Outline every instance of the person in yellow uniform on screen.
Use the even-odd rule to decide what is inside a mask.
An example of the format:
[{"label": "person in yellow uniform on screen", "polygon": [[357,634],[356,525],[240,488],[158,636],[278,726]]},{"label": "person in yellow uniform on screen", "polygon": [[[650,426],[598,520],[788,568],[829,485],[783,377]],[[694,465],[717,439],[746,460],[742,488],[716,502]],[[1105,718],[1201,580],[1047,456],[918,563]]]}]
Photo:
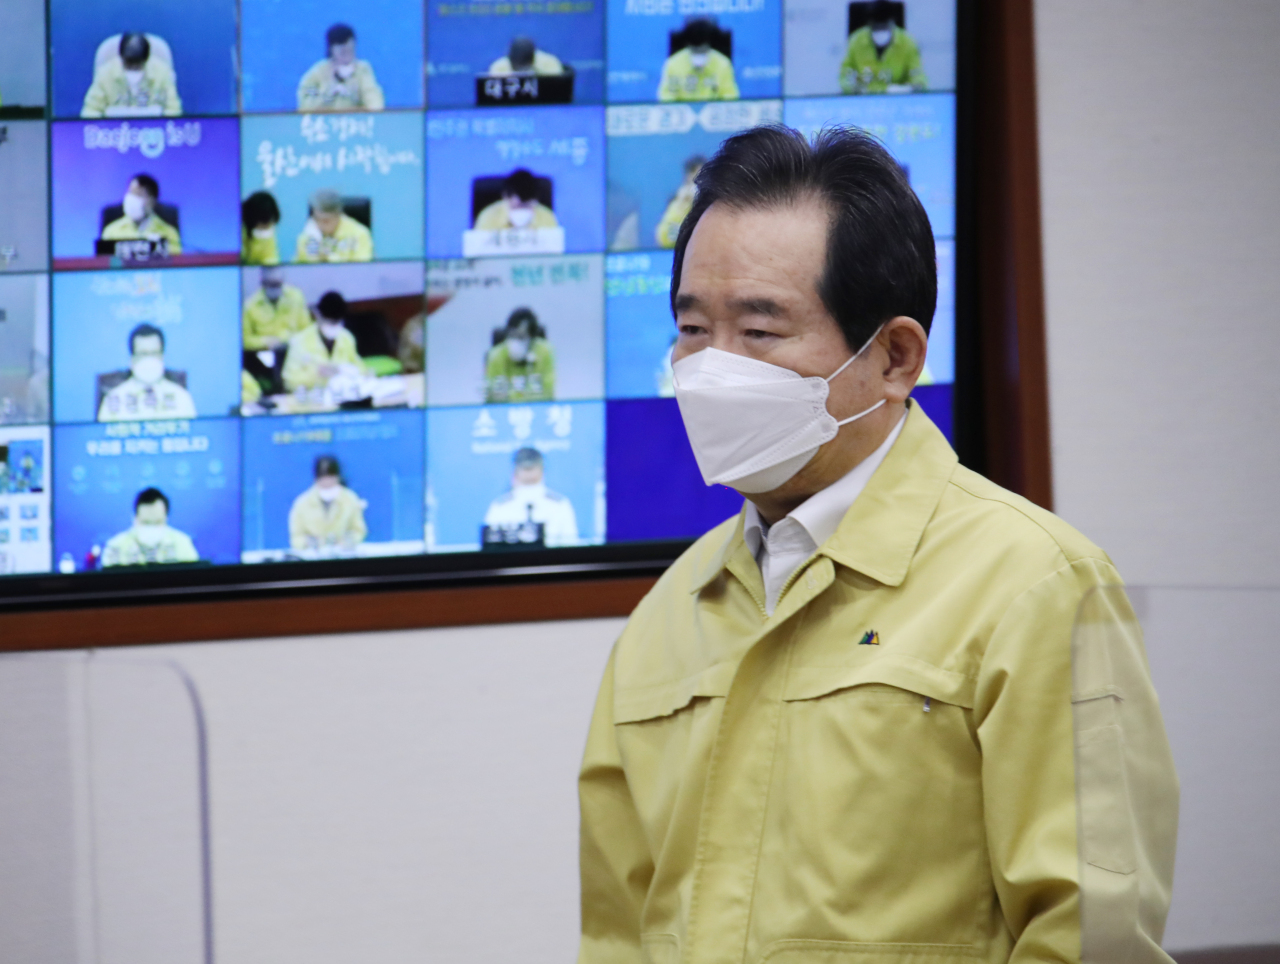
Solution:
[{"label": "person in yellow uniform on screen", "polygon": [[559,223],[553,211],[537,200],[537,179],[528,169],[520,168],[513,171],[503,182],[500,199],[484,207],[476,218],[474,227],[478,230],[498,230],[557,227]]},{"label": "person in yellow uniform on screen", "polygon": [[846,54],[841,64],[840,83],[842,91],[847,94],[886,93],[903,93],[928,89],[918,46],[910,35],[894,23],[892,5],[884,0],[876,0],[869,12],[869,23],[850,34]]},{"label": "person in yellow uniform on screen", "polygon": [[302,263],[368,262],[374,257],[373,239],[369,228],[344,212],[340,195],[332,189],[320,189],[313,194],[309,203],[310,215],[298,237],[295,252],[295,261]]},{"label": "person in yellow uniform on screen", "polygon": [[563,495],[548,488],[544,479],[544,460],[541,452],[531,447],[524,447],[516,451],[510,490],[492,501],[484,517],[484,525],[494,528],[510,528],[529,522],[542,524],[544,543],[547,547],[578,545],[579,540],[576,516],[572,503]]},{"label": "person in yellow uniform on screen", "polygon": [[144,322],[131,331],[128,341],[131,354],[130,377],[104,394],[98,413],[98,421],[107,422],[161,419],[194,419],[197,414],[193,398],[186,388],[167,377],[164,357],[165,337],[161,329]]},{"label": "person in yellow uniform on screen", "polygon": [[290,544],[294,550],[318,552],[333,551],[351,553],[366,537],[368,532],[363,513],[368,504],[344,483],[338,459],[330,454],[316,457],[313,470],[314,484],[294,499],[289,515]]},{"label": "person in yellow uniform on screen", "polygon": [[311,325],[312,319],[305,297],[300,289],[285,282],[283,269],[276,267],[263,267],[260,276],[260,286],[244,305],[242,321],[242,345],[246,351],[279,350],[284,348],[292,337]]},{"label": "person in yellow uniform on screen", "polygon": [[678,237],[680,226],[691,208],[696,196],[695,180],[698,172],[706,161],[702,155],[693,155],[684,162],[682,183],[671,200],[658,224],[655,233],[657,242],[661,248],[674,248]]},{"label": "person in yellow uniform on screen", "polygon": [[511,41],[507,55],[494,60],[489,67],[488,74],[495,76],[505,76],[514,74],[544,76],[556,76],[565,73],[562,62],[555,55],[537,48],[535,41],[527,36],[517,36]]},{"label": "person in yellow uniform on screen", "polygon": [[281,216],[278,205],[273,195],[265,191],[256,191],[242,202],[242,263],[250,265],[275,265],[280,263],[280,258],[276,232]]},{"label": "person in yellow uniform on screen", "polygon": [[100,118],[110,116],[178,116],[182,114],[182,104],[176,88],[176,76],[170,64],[151,56],[151,44],[144,33],[122,33],[117,54],[95,68],[93,81],[85,96],[81,113],[82,118]]},{"label": "person in yellow uniform on screen", "polygon": [[384,95],[369,61],[356,59],[356,34],[349,25],[338,23],[329,28],[326,37],[327,56],[311,67],[300,81],[297,93],[298,111],[305,112],[352,111],[382,111],[386,105]]},{"label": "person in yellow uniform on screen", "polygon": [[147,239],[156,242],[163,242],[168,254],[175,255],[183,252],[179,230],[154,213],[160,190],[158,183],[152,176],[141,172],[131,179],[122,202],[122,216],[110,222],[102,231],[101,238],[108,241]]},{"label": "person in yellow uniform on screen", "polygon": [[330,291],[322,296],[315,309],[315,322],[289,338],[282,376],[286,390],[292,392],[302,389],[319,389],[328,384],[329,380],[345,369],[362,369],[363,365],[358,354],[354,337],[346,328],[347,305],[345,300],[338,292]]},{"label": "person in yellow uniform on screen", "polygon": [[722,53],[712,48],[711,43],[717,28],[712,21],[704,17],[696,17],[689,20],[685,28],[685,37],[687,45],[668,57],[663,65],[657,96],[660,101],[736,100],[740,97],[731,60]]},{"label": "person in yellow uniform on screen", "polygon": [[132,527],[111,537],[104,546],[101,563],[103,568],[149,564],[190,563],[199,561],[199,554],[191,538],[185,533],[168,525],[169,500],[158,488],[148,487],[137,494],[134,504],[134,521]]},{"label": "person in yellow uniform on screen", "polygon": [[486,355],[485,374],[485,397],[487,402],[525,402],[554,400],[556,368],[554,352],[535,313],[527,307],[519,307],[511,313],[504,328],[495,331],[495,343]]}]

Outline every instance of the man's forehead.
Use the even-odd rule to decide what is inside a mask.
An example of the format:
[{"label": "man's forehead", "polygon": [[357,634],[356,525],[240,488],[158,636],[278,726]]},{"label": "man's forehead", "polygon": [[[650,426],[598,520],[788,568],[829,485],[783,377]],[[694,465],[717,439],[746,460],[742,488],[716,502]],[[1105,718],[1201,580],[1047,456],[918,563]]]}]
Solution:
[{"label": "man's forehead", "polygon": [[714,205],[703,214],[690,239],[682,266],[680,294],[703,292],[737,300],[783,299],[809,295],[824,266],[826,250],[826,219],[817,203],[803,203],[746,211]]}]

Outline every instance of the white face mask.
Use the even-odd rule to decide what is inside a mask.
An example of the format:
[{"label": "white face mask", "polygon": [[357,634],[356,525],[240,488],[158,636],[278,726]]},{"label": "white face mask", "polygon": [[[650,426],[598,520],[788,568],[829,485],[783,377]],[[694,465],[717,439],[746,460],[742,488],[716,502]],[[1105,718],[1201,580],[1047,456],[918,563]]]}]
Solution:
[{"label": "white face mask", "polygon": [[138,542],[150,548],[156,546],[162,539],[166,525],[149,523],[145,524],[134,524],[134,535]]},{"label": "white face mask", "polygon": [[528,226],[533,219],[534,212],[531,208],[523,207],[509,207],[509,219],[512,225],[517,228],[523,228]]},{"label": "white face mask", "polygon": [[331,487],[317,487],[317,493],[320,499],[326,503],[331,503],[336,500],[340,492],[340,486],[333,486]]},{"label": "white face mask", "polygon": [[146,204],[143,198],[136,194],[130,193],[126,193],[122,202],[124,214],[135,222],[141,222],[146,216]]},{"label": "white face mask", "polygon": [[839,426],[855,421],[884,405],[885,399],[849,418],[838,421],[826,410],[829,383],[865,351],[875,336],[828,378],[804,377],[791,370],[709,347],[673,364],[675,396],[700,470],[707,485],[723,484],[748,494],[767,493],[787,482],[813,458],[821,445],[837,436]]},{"label": "white face mask", "polygon": [[331,341],[336,340],[344,325],[340,322],[336,322],[320,321],[319,328],[323,337]]},{"label": "white face mask", "polygon": [[256,227],[251,231],[252,235],[255,239],[264,240],[272,238],[275,233],[275,227],[267,226],[265,227]]},{"label": "white face mask", "polygon": [[132,360],[131,371],[134,377],[147,384],[155,384],[163,378],[164,372],[164,364],[163,359],[155,356],[149,356]]},{"label": "white face mask", "polygon": [[136,90],[141,84],[144,76],[144,72],[143,68],[138,68],[134,69],[128,68],[124,68],[124,74],[128,85],[132,90]]},{"label": "white face mask", "polygon": [[697,70],[701,70],[705,68],[709,60],[709,52],[705,51],[701,52],[692,51],[690,55],[692,66]]},{"label": "white face mask", "polygon": [[892,28],[875,29],[870,33],[874,44],[878,47],[883,47],[888,46],[892,39],[893,35]]},{"label": "white face mask", "polygon": [[336,65],[334,69],[337,76],[340,80],[345,81],[351,78],[355,71],[355,63],[345,64]]},{"label": "white face mask", "polygon": [[508,354],[511,359],[516,362],[524,362],[528,356],[530,344],[530,340],[526,338],[507,338],[506,341]]}]

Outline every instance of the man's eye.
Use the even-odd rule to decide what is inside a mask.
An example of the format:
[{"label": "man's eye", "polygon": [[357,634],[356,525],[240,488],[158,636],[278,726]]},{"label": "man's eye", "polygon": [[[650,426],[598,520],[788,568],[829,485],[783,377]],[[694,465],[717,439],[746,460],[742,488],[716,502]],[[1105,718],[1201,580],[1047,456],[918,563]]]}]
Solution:
[{"label": "man's eye", "polygon": [[754,329],[749,329],[744,332],[746,337],[755,339],[775,337],[774,333],[762,330]]},{"label": "man's eye", "polygon": [[705,329],[700,326],[689,324],[679,325],[679,332],[684,335],[694,336],[705,333]]}]

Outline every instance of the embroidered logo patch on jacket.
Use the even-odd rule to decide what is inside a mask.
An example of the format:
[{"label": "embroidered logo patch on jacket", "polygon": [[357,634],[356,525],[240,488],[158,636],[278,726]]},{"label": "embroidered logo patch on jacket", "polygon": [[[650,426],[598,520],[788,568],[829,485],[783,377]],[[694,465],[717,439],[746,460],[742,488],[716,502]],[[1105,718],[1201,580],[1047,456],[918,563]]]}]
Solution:
[{"label": "embroidered logo patch on jacket", "polygon": [[860,640],[859,645],[880,645],[879,633],[873,630],[868,630]]}]

